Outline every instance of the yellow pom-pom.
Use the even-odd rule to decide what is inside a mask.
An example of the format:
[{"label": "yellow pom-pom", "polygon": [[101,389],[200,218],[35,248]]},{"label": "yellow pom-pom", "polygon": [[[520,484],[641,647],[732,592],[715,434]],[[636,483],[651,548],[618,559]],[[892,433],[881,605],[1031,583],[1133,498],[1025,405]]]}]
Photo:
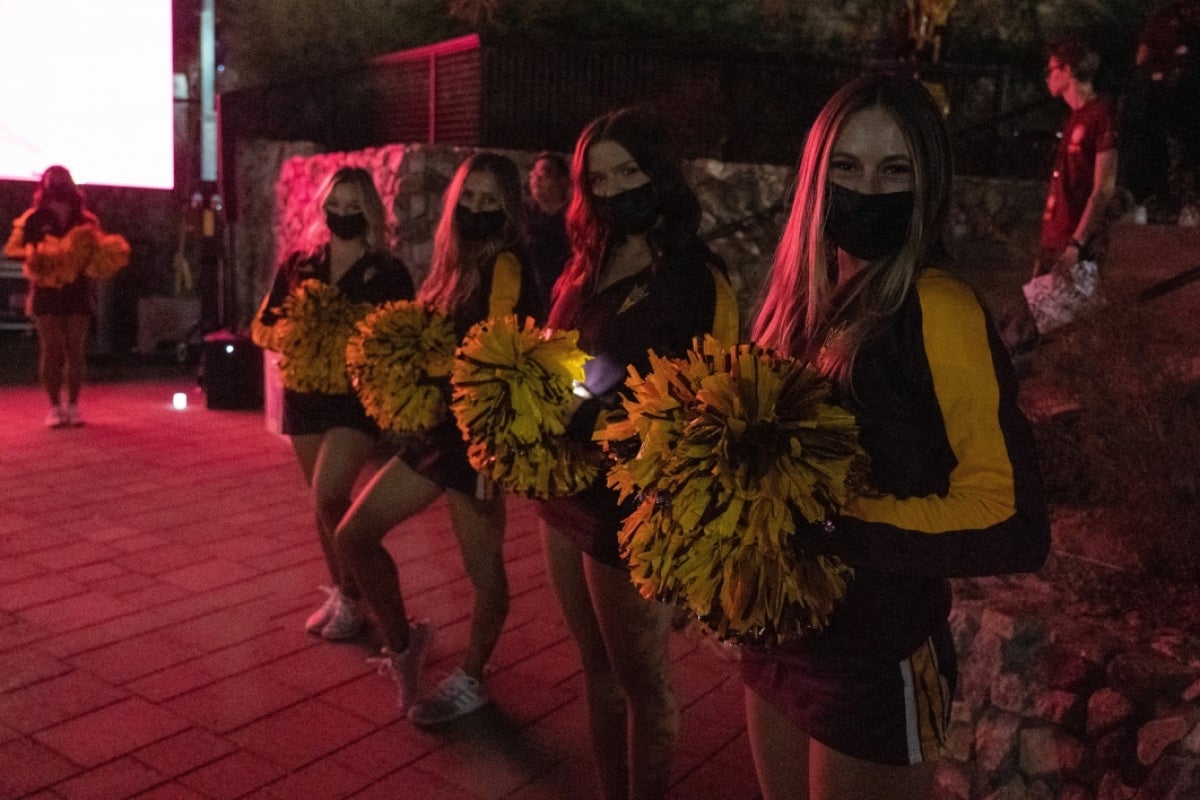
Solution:
[{"label": "yellow pom-pom", "polygon": [[528,318],[523,325],[512,315],[474,325],[457,352],[451,376],[453,391],[451,408],[469,446],[468,453],[473,467],[510,491],[540,497],[579,492],[599,475],[599,465],[585,447],[573,446],[564,438],[566,418],[571,406],[574,386],[584,378],[583,365],[590,358],[577,347],[578,332],[541,330]]},{"label": "yellow pom-pom", "polygon": [[71,261],[71,269],[75,274],[86,273],[89,264],[97,252],[101,235],[99,229],[93,224],[82,224],[71,229],[62,239],[62,246],[63,256]]},{"label": "yellow pom-pom", "polygon": [[280,356],[279,366],[285,387],[295,391],[341,394],[351,391],[346,364],[346,347],[358,321],[370,311],[371,304],[353,302],[334,286],[315,279],[303,281],[283,302],[283,316],[276,324]]},{"label": "yellow pom-pom", "polygon": [[74,257],[67,238],[47,235],[39,243],[26,245],[26,256],[23,266],[23,274],[41,288],[60,288],[78,279],[80,266],[78,259]]},{"label": "yellow pom-pom", "polygon": [[405,301],[393,301],[379,307],[359,322],[347,345],[346,358],[352,383],[369,416],[384,430],[400,433],[417,433],[430,429],[445,417],[447,411],[442,387],[447,384],[457,342],[452,320],[445,315],[420,303]]},{"label": "yellow pom-pom", "polygon": [[597,435],[615,461],[608,483],[624,497],[642,498],[619,534],[634,582],[645,596],[683,605],[721,638],[739,642],[779,642],[822,629],[853,572],[834,558],[804,556],[796,545],[796,516],[815,524],[843,505],[865,470],[866,457],[857,442],[857,425],[851,414],[829,402],[830,386],[811,366],[777,358],[750,344],[726,349],[709,336],[683,359],[664,359],[651,352],[651,371],[643,377],[632,367],[626,384],[632,395],[624,401],[625,416],[615,415]]},{"label": "yellow pom-pom", "polygon": [[260,348],[277,352],[280,350],[279,337],[283,327],[279,324],[273,325],[265,325],[257,315],[251,322],[250,333],[252,342]]},{"label": "yellow pom-pom", "polygon": [[99,236],[84,269],[86,274],[94,278],[110,278],[127,266],[130,260],[131,249],[129,244],[125,238],[116,234],[107,234]]}]

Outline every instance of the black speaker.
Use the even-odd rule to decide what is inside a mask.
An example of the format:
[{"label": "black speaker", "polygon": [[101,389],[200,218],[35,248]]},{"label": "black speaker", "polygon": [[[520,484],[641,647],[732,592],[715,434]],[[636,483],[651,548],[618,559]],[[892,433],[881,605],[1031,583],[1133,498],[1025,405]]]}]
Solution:
[{"label": "black speaker", "polygon": [[263,389],[262,350],[247,337],[224,331],[218,331],[204,336],[201,358],[201,381],[206,397],[206,408],[224,410],[253,410],[262,408],[264,400]]}]

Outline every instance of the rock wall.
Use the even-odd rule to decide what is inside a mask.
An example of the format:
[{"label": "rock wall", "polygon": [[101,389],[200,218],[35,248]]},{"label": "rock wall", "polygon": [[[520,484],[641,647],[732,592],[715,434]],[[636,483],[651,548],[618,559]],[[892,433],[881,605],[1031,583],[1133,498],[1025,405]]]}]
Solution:
[{"label": "rock wall", "polygon": [[[256,141],[241,144],[238,162],[249,166],[239,176],[239,217],[234,226],[235,261],[239,284],[239,319],[247,321],[265,292],[278,259],[300,244],[308,227],[322,223],[313,199],[322,178],[343,165],[363,166],[373,174],[394,228],[396,249],[419,284],[427,272],[432,254],[432,236],[441,211],[442,196],[457,166],[472,153],[471,149],[423,145],[393,145],[360,151],[316,154],[309,144]],[[726,261],[746,317],[754,301],[755,292],[766,271],[782,224],[782,198],[792,170],[773,166],[726,164],[700,159],[686,165],[687,176],[699,194],[705,212],[701,228],[715,249]],[[536,153],[500,151],[514,160],[526,177]]]},{"label": "rock wall", "polygon": [[[395,232],[397,250],[419,284],[430,264],[433,232],[440,214],[442,195],[456,167],[472,153],[470,149],[423,145],[394,145],[347,153],[316,153],[312,144],[255,141],[241,143],[238,162],[247,165],[239,176],[238,217],[233,233],[240,320],[247,321],[266,289],[278,258],[299,244],[307,227],[321,222],[313,197],[322,178],[342,165],[362,166],[374,174]],[[696,190],[704,213],[701,232],[725,261],[740,302],[744,326],[749,322],[784,223],[794,169],[772,165],[738,164],[699,159],[685,163],[685,175]],[[962,263],[986,285],[989,265],[1003,267],[1014,262],[1029,262],[1045,185],[1039,182],[973,178],[958,179],[951,231],[952,246]],[[503,150],[527,174],[535,153]]]},{"label": "rock wall", "polygon": [[1175,627],[1148,626],[1132,611],[1124,619],[1098,614],[1084,602],[1070,598],[1042,576],[957,581],[952,625],[960,658],[959,692],[950,729],[948,756],[938,773],[937,800],[1188,800],[1200,797],[1200,638]]}]

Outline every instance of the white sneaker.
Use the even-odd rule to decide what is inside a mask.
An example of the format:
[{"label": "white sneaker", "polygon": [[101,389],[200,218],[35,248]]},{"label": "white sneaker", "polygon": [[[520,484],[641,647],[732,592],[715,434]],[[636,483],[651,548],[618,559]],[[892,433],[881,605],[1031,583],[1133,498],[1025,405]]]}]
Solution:
[{"label": "white sneaker", "polygon": [[397,704],[401,713],[405,714],[419,695],[422,670],[433,639],[433,630],[427,621],[410,624],[409,642],[405,650],[397,653],[385,647],[381,651],[380,657],[368,659],[368,663],[376,666],[378,674],[389,676],[395,684],[397,691]]},{"label": "white sneaker", "polygon": [[51,407],[46,414],[44,421],[45,426],[49,428],[58,428],[67,425],[67,417],[62,407],[57,405]]},{"label": "white sneaker", "polygon": [[415,724],[426,726],[442,724],[475,711],[487,704],[489,700],[483,687],[479,681],[463,672],[460,667],[441,681],[433,693],[421,698],[409,709],[408,718]]},{"label": "white sneaker", "polygon": [[79,412],[77,405],[73,404],[69,404],[67,407],[65,417],[65,424],[72,427],[82,426],[84,424]]},{"label": "white sneaker", "polygon": [[330,620],[335,605],[341,602],[341,593],[339,587],[319,586],[318,588],[328,596],[322,605],[308,617],[305,623],[305,630],[310,633],[320,635],[321,631]]},{"label": "white sneaker", "polygon": [[365,622],[365,614],[360,602],[350,598],[338,591],[338,601],[333,604],[330,616],[326,623],[320,630],[320,635],[327,640],[342,640],[355,637],[362,629]]}]

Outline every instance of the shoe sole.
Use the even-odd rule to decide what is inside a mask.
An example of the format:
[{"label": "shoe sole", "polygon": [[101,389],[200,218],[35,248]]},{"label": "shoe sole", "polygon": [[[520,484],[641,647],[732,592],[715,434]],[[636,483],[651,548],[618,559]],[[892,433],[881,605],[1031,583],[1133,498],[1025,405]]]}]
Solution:
[{"label": "shoe sole", "polygon": [[355,638],[361,634],[365,627],[365,622],[359,624],[356,628],[351,631],[344,631],[331,633],[324,630],[319,630],[319,635],[323,638],[329,641],[343,641]]},{"label": "shoe sole", "polygon": [[408,719],[414,724],[423,727],[434,727],[450,723],[456,720],[462,719],[470,715],[478,712],[486,708],[491,702],[489,698],[479,705],[469,710],[458,713],[452,716],[442,717],[435,719],[418,719],[418,715],[413,715],[410,708]]}]

